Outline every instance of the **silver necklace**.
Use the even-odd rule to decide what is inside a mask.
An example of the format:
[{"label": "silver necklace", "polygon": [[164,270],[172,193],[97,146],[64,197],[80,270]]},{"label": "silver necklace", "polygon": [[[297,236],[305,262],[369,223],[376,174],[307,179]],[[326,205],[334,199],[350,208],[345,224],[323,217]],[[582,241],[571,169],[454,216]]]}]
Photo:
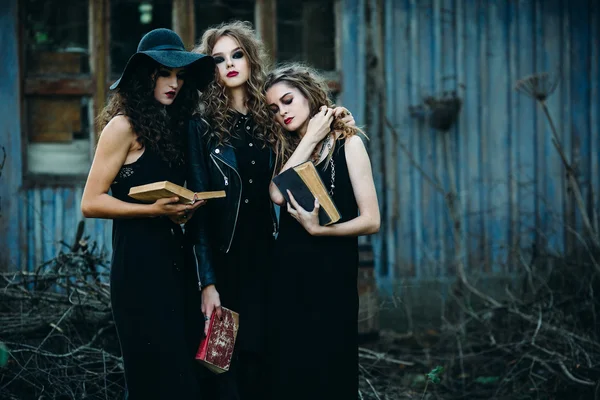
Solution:
[{"label": "silver necklace", "polygon": [[[329,160],[329,164],[331,168],[331,178],[329,194],[332,196],[334,195],[335,181],[335,164],[333,158],[333,154]],[[326,147],[328,155],[333,145],[333,141],[331,140],[331,136],[329,136],[325,139],[326,141],[322,146],[317,158],[317,163],[320,159]]]}]

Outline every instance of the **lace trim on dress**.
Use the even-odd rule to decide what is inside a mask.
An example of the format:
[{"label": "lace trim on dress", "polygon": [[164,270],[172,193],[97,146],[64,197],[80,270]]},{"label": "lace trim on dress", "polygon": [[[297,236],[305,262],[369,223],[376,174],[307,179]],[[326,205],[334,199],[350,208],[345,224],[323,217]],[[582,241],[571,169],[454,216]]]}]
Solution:
[{"label": "lace trim on dress", "polygon": [[125,179],[133,175],[134,174],[134,170],[133,166],[129,166],[125,165],[119,171],[113,183],[114,184],[118,183],[120,179]]}]

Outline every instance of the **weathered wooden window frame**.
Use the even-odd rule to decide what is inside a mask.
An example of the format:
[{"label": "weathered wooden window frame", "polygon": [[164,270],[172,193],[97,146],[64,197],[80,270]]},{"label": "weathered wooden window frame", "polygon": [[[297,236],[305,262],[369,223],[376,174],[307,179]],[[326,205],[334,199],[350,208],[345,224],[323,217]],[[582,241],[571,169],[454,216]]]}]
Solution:
[{"label": "weathered wooden window frame", "polygon": [[[89,66],[90,70],[89,74],[62,76],[27,77],[24,65],[25,54],[26,50],[24,42],[25,27],[20,26],[21,58],[21,79],[23,86],[21,102],[23,111],[21,117],[23,174],[25,187],[42,185],[47,186],[59,185],[64,186],[81,184],[86,178],[88,174],[64,175],[51,173],[43,174],[31,172],[28,165],[29,123],[25,105],[26,101],[25,96],[85,96],[91,98],[92,104],[92,111],[90,117],[90,146],[89,150],[91,159],[98,135],[95,130],[94,121],[104,105],[109,84],[107,75],[109,63],[109,0],[88,0],[88,6]],[[21,5],[18,13],[26,13],[25,6]]]},{"label": "weathered wooden window frame", "polygon": [[[254,24],[258,34],[263,42],[268,53],[273,60],[277,60],[277,0],[255,0],[255,19]],[[194,44],[196,40],[195,24],[193,19],[194,11],[194,0],[173,0],[173,28],[182,38],[187,47]],[[335,71],[325,71],[326,76],[329,88],[335,93],[339,93],[342,89],[341,84],[341,77],[339,72],[341,56],[341,48],[340,44],[341,34],[341,17],[342,9],[341,0],[334,0],[334,17],[336,22],[335,41]]]},{"label": "weathered wooden window frame", "polygon": [[[89,10],[88,30],[89,40],[89,58],[90,72],[87,76],[30,78],[25,78],[25,71],[21,68],[23,87],[21,102],[25,105],[25,95],[44,95],[89,96],[92,100],[90,154],[92,158],[98,135],[94,122],[104,106],[107,97],[110,78],[110,0],[88,0]],[[277,25],[276,0],[255,0],[255,24],[257,31],[272,59],[277,59]],[[27,162],[27,147],[29,143],[26,116],[24,111],[21,116],[22,125],[22,150],[24,186],[47,185],[76,185],[84,182],[88,174],[78,175],[36,174],[29,172]],[[196,39],[195,24],[193,19],[194,11],[194,0],[173,0],[173,28],[182,38],[187,47],[191,47]],[[334,14],[336,22],[335,43],[335,71],[326,71],[328,86],[333,92],[338,93],[342,90],[339,70],[341,57],[340,47],[341,29],[341,0],[334,0]],[[21,65],[24,65],[25,46],[21,46]],[[21,27],[21,44],[24,37],[24,28]]]},{"label": "weathered wooden window frame", "polygon": [[[256,0],[255,5],[255,24],[257,31],[272,59],[277,60],[277,11],[276,6],[277,0]],[[341,76],[339,71],[341,63],[341,46],[340,42],[341,38],[341,33],[342,9],[341,0],[334,0],[335,38],[335,71],[324,71],[329,88],[334,93],[340,93],[342,89],[341,80]]]}]

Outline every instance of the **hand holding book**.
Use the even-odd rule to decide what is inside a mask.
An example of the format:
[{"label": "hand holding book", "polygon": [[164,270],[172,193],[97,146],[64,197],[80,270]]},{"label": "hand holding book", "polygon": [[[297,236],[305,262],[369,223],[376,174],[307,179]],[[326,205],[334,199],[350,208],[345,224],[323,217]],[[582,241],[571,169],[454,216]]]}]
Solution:
[{"label": "hand holding book", "polygon": [[222,318],[216,317],[216,313],[212,314],[209,320],[209,324],[206,336],[202,340],[200,344],[195,359],[213,372],[218,374],[228,371],[230,366],[239,327],[239,314],[222,306]]},{"label": "hand holding book", "polygon": [[307,211],[313,211],[315,199],[318,200],[319,207],[318,211],[319,225],[330,225],[340,220],[341,216],[318,173],[314,165],[310,160],[295,167],[289,169],[274,177],[273,181],[277,186],[285,199],[289,204],[291,200],[289,194],[292,193],[296,202],[303,209]]},{"label": "hand holding book", "polygon": [[194,192],[186,188],[168,181],[162,181],[130,188],[128,195],[133,198],[146,203],[155,203],[151,205],[156,209],[155,216],[162,215],[166,216],[173,222],[177,224],[184,224],[190,219],[196,209],[205,204],[207,199],[220,198],[227,196],[224,190],[218,191]]},{"label": "hand holding book", "polygon": [[320,206],[317,198],[314,199],[314,207],[312,211],[305,210],[296,200],[290,190],[286,190],[289,197],[289,201],[287,204],[287,209],[288,213],[302,225],[308,233],[314,236],[318,233],[321,227],[319,220],[319,214]]},{"label": "hand holding book", "polygon": [[224,190],[216,191],[194,192],[186,188],[168,181],[161,181],[139,186],[131,187],[128,196],[147,203],[154,203],[159,199],[178,197],[178,203],[185,204],[193,204],[198,200],[203,200],[226,197],[226,194]]},{"label": "hand holding book", "polygon": [[[160,199],[155,202],[154,205],[162,206],[163,209],[166,209],[165,212],[160,213],[159,215],[166,215],[173,223],[178,224],[184,224],[191,219],[197,209],[198,208],[206,204],[206,200],[198,200],[191,204],[183,204],[179,203],[179,198],[174,197],[172,198],[164,199]],[[182,211],[181,207],[185,207]]]}]

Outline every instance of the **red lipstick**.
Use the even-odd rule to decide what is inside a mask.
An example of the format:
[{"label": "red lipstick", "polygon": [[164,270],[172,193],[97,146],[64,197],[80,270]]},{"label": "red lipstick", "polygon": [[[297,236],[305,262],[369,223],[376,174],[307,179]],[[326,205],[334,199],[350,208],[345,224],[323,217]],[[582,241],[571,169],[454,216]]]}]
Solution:
[{"label": "red lipstick", "polygon": [[293,117],[289,117],[285,119],[284,118],[284,122],[287,126],[293,119]]},{"label": "red lipstick", "polygon": [[230,78],[233,77],[237,76],[239,73],[236,71],[232,71],[228,72],[226,76]]},{"label": "red lipstick", "polygon": [[166,93],[166,95],[169,99],[173,99],[175,97],[176,93],[175,91],[170,91]]}]

